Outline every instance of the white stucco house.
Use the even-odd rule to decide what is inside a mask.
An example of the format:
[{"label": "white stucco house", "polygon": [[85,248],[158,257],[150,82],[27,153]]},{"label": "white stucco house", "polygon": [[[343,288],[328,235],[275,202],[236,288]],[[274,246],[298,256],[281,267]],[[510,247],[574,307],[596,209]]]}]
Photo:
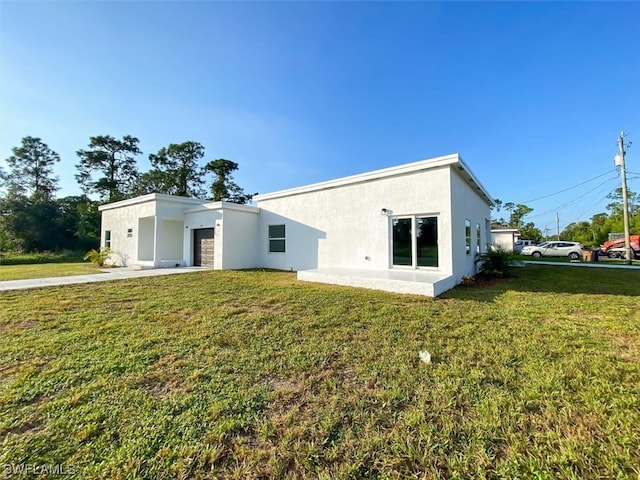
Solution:
[{"label": "white stucco house", "polygon": [[476,274],[476,255],[484,251],[491,242],[490,209],[492,198],[459,155],[453,154],[319,183],[256,196],[251,206],[156,194],[147,195],[101,206],[101,245],[112,248],[111,262],[121,265],[139,265],[144,267],[206,266],[217,269],[265,268],[296,271],[300,280],[357,286],[397,292],[436,296],[458,284],[463,276]]}]

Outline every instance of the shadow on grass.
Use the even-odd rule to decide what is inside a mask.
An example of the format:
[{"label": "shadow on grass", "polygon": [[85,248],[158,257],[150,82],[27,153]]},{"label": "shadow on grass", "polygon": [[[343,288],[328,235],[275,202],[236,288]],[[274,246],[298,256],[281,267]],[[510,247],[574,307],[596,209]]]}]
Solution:
[{"label": "shadow on grass", "polygon": [[491,302],[498,296],[510,291],[520,292],[595,295],[613,295],[640,296],[640,269],[635,270],[627,269],[584,268],[559,265],[533,265],[529,264],[522,268],[515,268],[511,278],[487,281],[479,280],[477,284],[470,286],[459,286],[443,295],[439,298],[447,298],[468,299]]}]

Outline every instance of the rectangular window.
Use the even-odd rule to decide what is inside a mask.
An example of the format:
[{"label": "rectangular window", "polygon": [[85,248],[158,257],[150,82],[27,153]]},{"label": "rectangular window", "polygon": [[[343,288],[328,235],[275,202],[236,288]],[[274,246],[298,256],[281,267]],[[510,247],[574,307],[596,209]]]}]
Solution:
[{"label": "rectangular window", "polygon": [[269,225],[268,229],[269,245],[269,253],[284,253],[286,250],[285,246],[286,240],[286,234],[285,225]]},{"label": "rectangular window", "polygon": [[489,219],[485,219],[485,243],[486,251],[490,251],[491,249],[492,236],[491,235],[491,223]]},{"label": "rectangular window", "polygon": [[128,228],[127,231],[127,237],[133,237],[133,230],[132,228]]},{"label": "rectangular window", "polygon": [[478,222],[478,224],[476,224],[476,253],[479,254],[481,253],[481,226]]},{"label": "rectangular window", "polygon": [[105,232],[104,239],[105,239],[104,246],[108,248],[112,247],[111,246],[111,232],[110,230],[106,230]]},{"label": "rectangular window", "polygon": [[468,218],[465,221],[465,235],[466,253],[468,256],[471,252],[471,222]]}]

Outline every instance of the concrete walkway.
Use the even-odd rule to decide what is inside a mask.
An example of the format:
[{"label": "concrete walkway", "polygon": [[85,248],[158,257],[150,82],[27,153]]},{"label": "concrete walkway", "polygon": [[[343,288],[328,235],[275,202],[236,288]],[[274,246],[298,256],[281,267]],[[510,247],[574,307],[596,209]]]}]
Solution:
[{"label": "concrete walkway", "polygon": [[201,271],[212,270],[210,268],[202,267],[184,267],[172,268],[138,269],[122,267],[121,268],[101,269],[105,273],[96,274],[78,275],[5,281],[0,281],[0,291],[5,291],[31,289],[45,287],[90,283],[127,279],[196,272]]}]

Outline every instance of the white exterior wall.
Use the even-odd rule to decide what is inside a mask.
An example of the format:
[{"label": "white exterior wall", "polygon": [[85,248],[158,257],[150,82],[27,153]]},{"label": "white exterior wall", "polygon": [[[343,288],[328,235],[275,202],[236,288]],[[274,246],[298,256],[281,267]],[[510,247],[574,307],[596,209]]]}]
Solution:
[{"label": "white exterior wall", "polygon": [[160,261],[172,263],[173,265],[177,264],[184,265],[183,256],[184,221],[180,220],[162,218],[162,226],[163,238],[160,244]]},{"label": "white exterior wall", "polygon": [[[101,247],[105,247],[105,231],[111,231],[111,246],[112,254],[109,259],[109,263],[117,265],[127,265],[138,262],[138,239],[140,234],[138,218],[143,217],[155,217],[155,207],[153,202],[147,202],[103,211],[101,217]],[[127,229],[132,228],[132,237],[127,237]]]},{"label": "white exterior wall", "polygon": [[515,236],[515,232],[510,231],[506,230],[507,231],[492,231],[492,243],[494,247],[498,248],[498,247],[510,252],[514,251],[514,242],[516,241]]},{"label": "white exterior wall", "polygon": [[222,219],[221,232],[217,231],[214,234],[222,236],[222,245],[219,252],[224,252],[221,259],[221,269],[234,269],[253,268],[259,265],[258,260],[258,212],[248,212],[226,208],[223,210]]},{"label": "white exterior wall", "polygon": [[221,236],[222,230],[222,213],[218,210],[212,209],[208,209],[203,206],[203,209],[197,211],[185,213],[185,217],[184,224],[185,224],[183,245],[183,257],[187,266],[193,266],[194,262],[193,247],[194,237],[193,230],[203,228],[214,228],[214,269],[222,269],[222,240]]},{"label": "white exterior wall", "polygon": [[[391,217],[381,214],[381,209],[387,209],[394,216],[410,215],[437,216],[439,237],[439,266],[437,271],[451,274],[452,268],[450,245],[451,239],[449,165],[436,168],[376,179],[342,186],[264,200],[257,198],[260,214],[258,238],[258,248],[261,266],[274,269],[293,270],[334,267],[345,268],[386,269],[391,267]],[[286,253],[268,253],[268,225],[286,224]]]},{"label": "white exterior wall", "polygon": [[[183,254],[184,248],[184,210],[205,202],[202,200],[151,194],[101,207],[101,246],[105,246],[105,231],[111,230],[111,248],[113,252],[109,259],[110,263],[121,265],[139,264],[153,266],[173,266],[177,263],[184,265]],[[127,229],[132,229],[132,237],[127,237]]]},{"label": "white exterior wall", "polygon": [[[463,179],[454,165],[451,171],[451,201],[452,223],[451,238],[453,261],[453,273],[455,284],[460,283],[462,276],[470,277],[476,275],[476,251],[477,239],[476,228],[479,223],[481,234],[480,245],[481,253],[486,252],[486,244],[491,241],[487,238],[486,221],[490,216],[490,207],[481,195]],[[465,220],[469,219],[471,223],[471,244],[470,253],[466,254],[466,227]]]}]

